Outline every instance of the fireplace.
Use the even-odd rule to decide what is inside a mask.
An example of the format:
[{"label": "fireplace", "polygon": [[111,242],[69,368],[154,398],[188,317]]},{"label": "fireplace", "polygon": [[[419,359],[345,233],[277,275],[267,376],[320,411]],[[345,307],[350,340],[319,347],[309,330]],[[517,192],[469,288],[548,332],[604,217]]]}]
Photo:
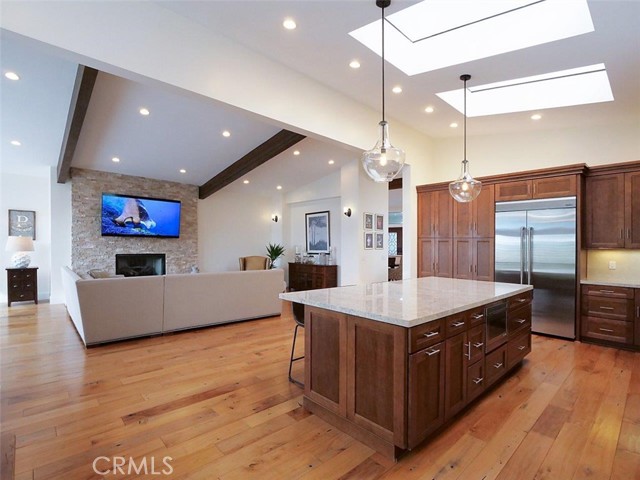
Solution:
[{"label": "fireplace", "polygon": [[166,273],[166,254],[161,254],[144,253],[146,254],[116,254],[116,274],[121,274],[127,277],[136,276],[163,275]]}]

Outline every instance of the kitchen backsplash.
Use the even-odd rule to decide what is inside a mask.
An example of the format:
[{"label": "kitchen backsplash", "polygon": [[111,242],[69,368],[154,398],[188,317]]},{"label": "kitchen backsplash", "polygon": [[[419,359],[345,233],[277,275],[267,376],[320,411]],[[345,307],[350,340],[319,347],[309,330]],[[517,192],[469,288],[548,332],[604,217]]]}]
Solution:
[{"label": "kitchen backsplash", "polygon": [[[627,283],[640,284],[640,250],[589,250],[587,258],[587,278],[591,280],[596,280]],[[615,269],[609,269],[609,262],[615,262]]]}]

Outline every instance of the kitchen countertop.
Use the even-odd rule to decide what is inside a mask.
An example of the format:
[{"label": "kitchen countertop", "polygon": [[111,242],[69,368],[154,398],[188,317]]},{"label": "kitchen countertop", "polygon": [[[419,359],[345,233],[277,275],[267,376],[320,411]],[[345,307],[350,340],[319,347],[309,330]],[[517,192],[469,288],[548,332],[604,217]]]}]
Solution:
[{"label": "kitchen countertop", "polygon": [[595,285],[612,286],[617,287],[636,288],[640,288],[640,277],[636,282],[628,281],[619,281],[603,280],[599,280],[596,278],[587,278],[580,281],[581,284]]},{"label": "kitchen countertop", "polygon": [[407,280],[294,292],[280,294],[281,299],[409,328],[512,296],[533,289],[530,285],[511,284],[435,277],[428,277]]}]

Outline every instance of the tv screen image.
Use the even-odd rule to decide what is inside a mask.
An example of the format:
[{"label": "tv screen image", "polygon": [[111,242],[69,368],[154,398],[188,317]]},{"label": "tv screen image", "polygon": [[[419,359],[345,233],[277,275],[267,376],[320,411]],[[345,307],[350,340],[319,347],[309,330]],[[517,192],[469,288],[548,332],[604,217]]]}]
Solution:
[{"label": "tv screen image", "polygon": [[180,233],[180,224],[181,202],[174,200],[129,196],[110,193],[102,193],[101,231],[103,236],[141,236],[178,238]]}]

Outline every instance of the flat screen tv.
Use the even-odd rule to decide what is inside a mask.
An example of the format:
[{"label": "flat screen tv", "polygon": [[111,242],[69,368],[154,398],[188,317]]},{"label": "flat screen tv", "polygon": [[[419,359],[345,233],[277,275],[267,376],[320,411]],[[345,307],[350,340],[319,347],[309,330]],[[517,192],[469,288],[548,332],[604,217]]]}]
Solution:
[{"label": "flat screen tv", "polygon": [[101,232],[103,236],[123,236],[146,237],[178,238],[180,233],[181,202],[176,200],[141,197],[137,197],[103,192],[102,197],[101,222]]}]

